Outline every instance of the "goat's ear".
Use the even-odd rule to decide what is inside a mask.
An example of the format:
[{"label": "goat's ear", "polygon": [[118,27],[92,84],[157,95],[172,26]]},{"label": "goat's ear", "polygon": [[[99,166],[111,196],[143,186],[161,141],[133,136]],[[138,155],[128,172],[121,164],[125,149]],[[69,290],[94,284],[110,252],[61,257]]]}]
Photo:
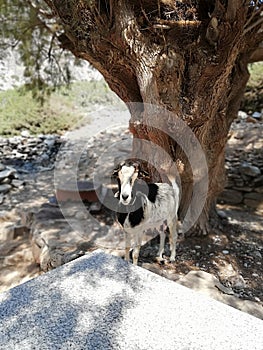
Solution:
[{"label": "goat's ear", "polygon": [[118,176],[118,174],[123,165],[125,165],[125,161],[123,161],[117,165],[114,169],[112,173],[112,177],[115,178],[119,177]]},{"label": "goat's ear", "polygon": [[119,169],[120,171],[120,166],[118,165],[112,172],[111,176],[114,178],[117,178],[118,177]]},{"label": "goat's ear", "polygon": [[114,197],[119,199],[120,195],[120,192],[118,190],[114,195]]},{"label": "goat's ear", "polygon": [[150,179],[150,175],[148,171],[142,170],[140,169],[139,173],[139,177],[144,178]]},{"label": "goat's ear", "polygon": [[133,162],[132,165],[135,169],[135,171],[139,171],[139,164],[137,162]]}]

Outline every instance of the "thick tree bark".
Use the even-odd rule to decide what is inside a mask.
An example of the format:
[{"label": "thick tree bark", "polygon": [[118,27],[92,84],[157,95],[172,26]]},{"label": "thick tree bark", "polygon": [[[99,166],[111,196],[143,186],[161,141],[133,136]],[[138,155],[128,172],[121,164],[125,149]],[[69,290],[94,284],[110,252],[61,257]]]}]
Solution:
[{"label": "thick tree bark", "polygon": [[[177,130],[178,118],[191,129],[201,144],[207,161],[209,181],[206,202],[195,228],[206,234],[208,216],[217,196],[224,188],[224,152],[231,123],[236,116],[248,77],[247,65],[252,54],[262,39],[258,26],[251,26],[259,17],[258,11],[249,6],[249,1],[171,1],[129,0],[89,1],[63,1],[53,0],[52,5],[64,28],[64,33],[59,37],[63,47],[69,49],[77,56],[89,61],[101,72],[111,88],[127,105],[131,113],[130,129],[134,136],[134,157],[146,159],[157,169],[166,169],[169,157],[177,164],[181,178],[182,194],[180,209],[180,217],[184,219],[193,195],[193,170],[187,155],[180,145],[180,138],[184,138],[184,129]],[[168,157],[155,156],[155,150],[146,142],[141,142],[137,140],[146,140],[158,145],[167,153]],[[159,110],[154,110],[151,105],[156,105],[170,111],[160,116]],[[190,148],[191,138],[184,141]],[[159,177],[152,171],[153,178]]]}]

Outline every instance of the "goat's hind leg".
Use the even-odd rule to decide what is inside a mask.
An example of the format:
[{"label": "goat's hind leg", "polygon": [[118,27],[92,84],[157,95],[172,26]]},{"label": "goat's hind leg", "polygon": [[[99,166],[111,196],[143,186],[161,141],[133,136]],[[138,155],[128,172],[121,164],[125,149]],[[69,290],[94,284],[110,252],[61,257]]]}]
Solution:
[{"label": "goat's hind leg", "polygon": [[175,261],[176,252],[176,248],[177,236],[178,236],[177,231],[177,219],[175,222],[171,222],[168,226],[169,226],[169,235],[170,253],[171,251],[170,257],[170,261],[173,262]]},{"label": "goat's hind leg", "polygon": [[156,259],[157,259],[158,262],[163,262],[164,247],[166,234],[165,233],[166,225],[165,227],[164,223],[160,229],[160,233],[159,231],[160,237],[160,241],[159,248]]}]

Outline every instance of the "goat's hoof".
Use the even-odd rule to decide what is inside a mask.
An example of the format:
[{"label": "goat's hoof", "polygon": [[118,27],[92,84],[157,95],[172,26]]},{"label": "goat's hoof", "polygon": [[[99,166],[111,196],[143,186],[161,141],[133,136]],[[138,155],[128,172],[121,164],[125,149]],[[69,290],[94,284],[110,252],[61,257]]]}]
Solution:
[{"label": "goat's hoof", "polygon": [[165,263],[165,259],[162,257],[158,256],[157,258],[156,256],[156,262],[161,265],[164,265]]}]

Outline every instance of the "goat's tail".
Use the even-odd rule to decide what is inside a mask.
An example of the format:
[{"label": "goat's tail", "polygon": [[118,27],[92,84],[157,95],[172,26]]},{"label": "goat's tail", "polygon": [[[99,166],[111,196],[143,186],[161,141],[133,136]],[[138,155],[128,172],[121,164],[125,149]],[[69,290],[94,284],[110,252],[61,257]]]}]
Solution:
[{"label": "goat's tail", "polygon": [[163,175],[164,175],[164,179],[168,180],[172,186],[175,193],[175,197],[178,199],[178,203],[180,202],[181,196],[181,183],[180,178],[177,167],[175,163],[171,164],[168,164],[170,165],[161,168],[160,174]]},{"label": "goat's tail", "polygon": [[180,198],[180,193],[181,193],[179,185],[180,182],[178,180],[176,175],[169,173],[166,174],[176,194],[177,198],[181,199]]}]

